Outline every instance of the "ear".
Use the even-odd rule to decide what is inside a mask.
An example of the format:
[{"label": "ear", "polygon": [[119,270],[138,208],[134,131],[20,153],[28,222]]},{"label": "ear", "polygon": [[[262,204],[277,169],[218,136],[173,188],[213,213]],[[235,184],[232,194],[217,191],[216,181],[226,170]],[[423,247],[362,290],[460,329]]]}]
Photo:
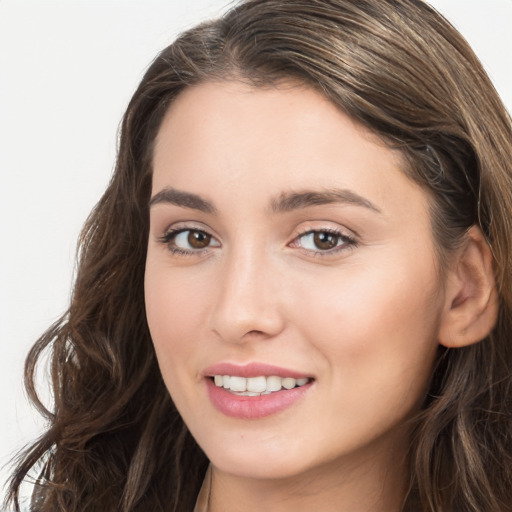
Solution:
[{"label": "ear", "polygon": [[498,297],[496,289],[491,250],[478,226],[473,226],[468,231],[464,245],[457,252],[451,261],[447,277],[445,309],[442,316],[439,334],[439,343],[450,348],[457,348],[477,343],[486,337],[491,331],[496,323],[498,311]]}]

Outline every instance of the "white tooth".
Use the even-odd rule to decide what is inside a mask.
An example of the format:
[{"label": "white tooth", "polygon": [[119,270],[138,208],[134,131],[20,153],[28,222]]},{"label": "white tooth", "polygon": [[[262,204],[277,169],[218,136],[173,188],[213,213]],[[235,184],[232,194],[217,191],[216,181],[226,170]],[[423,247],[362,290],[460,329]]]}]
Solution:
[{"label": "white tooth", "polygon": [[306,378],[296,379],[296,385],[299,386],[305,385],[308,381],[310,379]]},{"label": "white tooth", "polygon": [[266,390],[266,377],[262,376],[258,377],[247,378],[247,389],[248,391],[253,392],[260,393]]},{"label": "white tooth", "polygon": [[256,392],[245,391],[247,392],[243,393],[244,396],[260,396],[260,393]]},{"label": "white tooth", "polygon": [[220,375],[215,375],[214,378],[214,382],[216,386],[221,387],[223,386],[223,377]]},{"label": "white tooth", "polygon": [[[245,392],[248,388],[248,379],[242,377],[236,376],[232,376],[230,377],[229,386],[231,390],[232,391],[241,392]],[[250,388],[249,391],[253,391]]]},{"label": "white tooth", "polygon": [[223,382],[223,386],[225,389],[229,389],[230,387],[230,376],[228,375],[224,375],[223,377],[222,375]]},{"label": "white tooth", "polygon": [[281,377],[275,376],[270,376],[266,378],[266,390],[270,392],[276,391],[280,390],[282,385],[282,381]]},{"label": "white tooth", "polygon": [[292,378],[283,378],[282,381],[282,386],[286,389],[291,389],[295,387],[296,383],[296,379]]}]

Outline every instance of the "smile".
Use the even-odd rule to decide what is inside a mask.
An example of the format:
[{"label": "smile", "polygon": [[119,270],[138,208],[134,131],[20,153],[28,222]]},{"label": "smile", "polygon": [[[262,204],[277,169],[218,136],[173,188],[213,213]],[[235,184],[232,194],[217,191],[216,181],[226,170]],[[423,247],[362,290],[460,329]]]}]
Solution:
[{"label": "smile", "polygon": [[283,390],[290,390],[296,387],[300,387],[305,385],[312,379],[306,378],[300,378],[272,376],[268,376],[244,377],[232,375],[214,375],[213,379],[216,386],[224,389],[234,394],[241,396],[257,396],[266,395]]}]

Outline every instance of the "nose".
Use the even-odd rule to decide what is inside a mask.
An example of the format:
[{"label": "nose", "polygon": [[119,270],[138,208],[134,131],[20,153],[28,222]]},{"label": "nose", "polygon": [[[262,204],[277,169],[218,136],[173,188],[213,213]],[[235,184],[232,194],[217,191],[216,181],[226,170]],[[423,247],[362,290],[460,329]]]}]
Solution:
[{"label": "nose", "polygon": [[282,297],[279,273],[262,251],[247,249],[224,259],[222,267],[218,276],[219,290],[210,318],[210,327],[223,341],[231,343],[243,343],[255,339],[264,340],[277,336],[284,328],[283,308],[279,298]]}]

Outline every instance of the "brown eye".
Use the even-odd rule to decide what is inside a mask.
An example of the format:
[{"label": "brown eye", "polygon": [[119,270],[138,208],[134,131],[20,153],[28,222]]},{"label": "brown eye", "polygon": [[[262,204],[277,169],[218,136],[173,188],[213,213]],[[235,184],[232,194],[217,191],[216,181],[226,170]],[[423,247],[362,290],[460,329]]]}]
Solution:
[{"label": "brown eye", "polygon": [[196,231],[190,230],[187,238],[188,243],[192,248],[197,249],[201,249],[205,248],[209,246],[211,241],[211,235],[201,231]]},{"label": "brown eye", "polygon": [[337,246],[340,240],[340,236],[329,232],[318,231],[313,233],[313,242],[316,247],[321,250],[327,250],[332,249]]},{"label": "brown eye", "polygon": [[291,245],[293,247],[300,247],[311,253],[329,255],[333,255],[340,251],[356,245],[356,241],[341,232],[328,230],[312,230],[301,235],[296,238]]},{"label": "brown eye", "polygon": [[196,229],[180,229],[176,230],[172,230],[165,235],[162,239],[162,243],[166,245],[171,252],[182,254],[190,254],[204,250],[213,247],[220,247],[220,243],[211,235],[204,231]]}]

